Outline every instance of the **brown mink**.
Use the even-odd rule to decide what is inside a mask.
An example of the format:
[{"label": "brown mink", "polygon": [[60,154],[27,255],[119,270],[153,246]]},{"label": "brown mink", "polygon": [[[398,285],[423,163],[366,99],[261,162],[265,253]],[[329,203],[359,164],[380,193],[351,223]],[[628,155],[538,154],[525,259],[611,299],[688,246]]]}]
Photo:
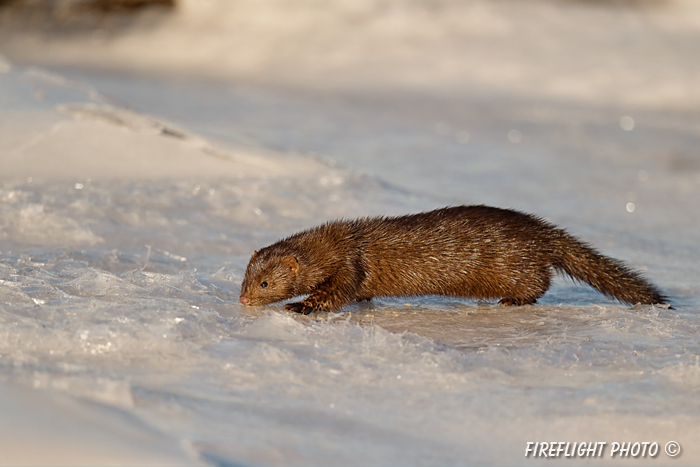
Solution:
[{"label": "brown mink", "polygon": [[477,205],[449,207],[428,212],[397,217],[380,217],[333,221],[298,233],[254,253],[247,267],[239,301],[245,305],[263,305],[302,295],[309,295],[300,302],[285,304],[286,309],[306,314],[315,310],[336,310],[353,301],[369,300],[374,297],[392,296],[442,295],[480,299],[499,299],[502,305],[534,304],[549,288],[555,270],[590,285],[607,296],[631,304],[658,304],[667,302],[666,297],[638,273],[617,260],[604,256],[590,246],[540,218],[514,210]]}]

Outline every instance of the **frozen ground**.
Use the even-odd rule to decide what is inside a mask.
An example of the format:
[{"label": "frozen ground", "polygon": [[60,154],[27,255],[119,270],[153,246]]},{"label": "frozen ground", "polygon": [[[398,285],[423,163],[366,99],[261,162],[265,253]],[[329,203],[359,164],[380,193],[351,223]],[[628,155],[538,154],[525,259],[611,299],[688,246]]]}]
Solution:
[{"label": "frozen ground", "polygon": [[[289,18],[275,1],[238,13],[215,2],[188,3],[171,24],[79,45],[70,37],[45,43],[19,35],[3,47],[12,60],[0,63],[0,356],[0,464],[433,465],[552,463],[523,457],[527,441],[658,441],[662,451],[655,459],[559,459],[559,463],[694,465],[700,464],[700,348],[700,217],[700,127],[697,44],[700,17],[690,1],[658,9],[545,2],[412,2],[402,9],[394,2],[342,2],[315,15]],[[350,306],[341,313],[294,316],[276,305],[255,310],[238,305],[239,283],[252,250],[297,230],[331,218],[411,212],[458,203],[484,203],[536,212],[642,271],[672,297],[674,308],[621,306],[582,286],[560,279],[537,306],[503,309],[492,304],[434,297],[382,300]],[[336,47],[353,24],[368,20],[373,25],[344,48]],[[235,29],[237,14],[247,13],[261,40]],[[232,47],[243,37],[256,47],[235,60]],[[670,460],[662,447],[672,439],[684,447],[681,456]],[[327,24],[314,41],[296,29]],[[208,53],[177,53],[187,43]],[[463,25],[452,20],[456,11],[468,19]],[[360,50],[377,42],[374,55]],[[458,67],[448,58],[465,57]]]}]

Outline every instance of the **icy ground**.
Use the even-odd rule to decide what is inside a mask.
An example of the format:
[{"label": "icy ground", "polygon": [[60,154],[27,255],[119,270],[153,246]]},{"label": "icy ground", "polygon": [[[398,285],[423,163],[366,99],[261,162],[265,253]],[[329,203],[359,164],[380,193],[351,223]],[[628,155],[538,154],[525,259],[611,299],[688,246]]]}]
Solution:
[{"label": "icy ground", "polygon": [[[427,465],[552,464],[545,459],[524,459],[526,441],[657,441],[663,450],[655,459],[560,459],[560,463],[691,465],[700,464],[700,347],[700,216],[699,112],[666,95],[638,101],[634,90],[620,90],[620,99],[553,99],[477,87],[413,90],[293,92],[283,87],[132,76],[55,66],[51,70],[1,61],[0,74],[0,464]],[[332,218],[404,213],[463,203],[485,203],[538,213],[641,271],[671,296],[674,308],[620,306],[583,285],[559,279],[537,306],[510,308],[448,298],[384,299],[305,317],[286,313],[280,304],[254,309],[239,306],[240,281],[252,250],[298,230]],[[662,448],[671,439],[683,445],[682,456],[670,460]]]}]

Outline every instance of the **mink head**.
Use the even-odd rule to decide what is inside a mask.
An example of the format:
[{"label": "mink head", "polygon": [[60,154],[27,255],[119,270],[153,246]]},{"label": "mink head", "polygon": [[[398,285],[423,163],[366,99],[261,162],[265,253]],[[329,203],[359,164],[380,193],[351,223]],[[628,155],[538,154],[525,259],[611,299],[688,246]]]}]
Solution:
[{"label": "mink head", "polygon": [[240,302],[246,305],[264,305],[296,296],[295,285],[299,268],[299,263],[293,255],[281,255],[277,252],[266,250],[254,253],[249,262],[241,288]]}]

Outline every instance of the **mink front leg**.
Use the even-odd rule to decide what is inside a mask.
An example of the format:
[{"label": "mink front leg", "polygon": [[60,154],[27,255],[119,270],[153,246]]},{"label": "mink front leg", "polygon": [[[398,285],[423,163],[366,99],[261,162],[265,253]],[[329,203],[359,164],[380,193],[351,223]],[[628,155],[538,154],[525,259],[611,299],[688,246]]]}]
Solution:
[{"label": "mink front leg", "polygon": [[289,303],[285,305],[285,309],[304,314],[308,314],[313,311],[333,311],[341,308],[345,305],[349,303],[354,299],[356,287],[351,284],[343,284],[333,280],[329,280],[318,287],[307,298],[300,302]]},{"label": "mink front leg", "polygon": [[307,306],[302,302],[292,302],[294,303],[289,303],[284,306],[286,310],[292,311],[298,313],[306,315],[314,311],[313,309]]}]

